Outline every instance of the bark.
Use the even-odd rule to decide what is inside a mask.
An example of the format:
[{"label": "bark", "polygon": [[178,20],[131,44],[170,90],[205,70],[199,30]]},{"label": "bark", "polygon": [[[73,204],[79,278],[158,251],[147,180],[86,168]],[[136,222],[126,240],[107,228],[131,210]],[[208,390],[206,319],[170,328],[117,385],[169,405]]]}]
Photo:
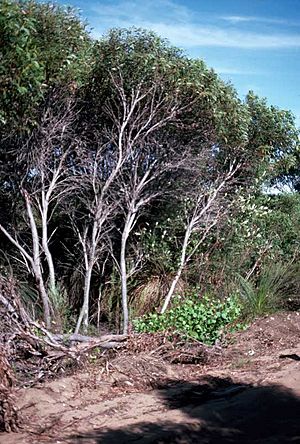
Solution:
[{"label": "bark", "polygon": [[84,330],[87,330],[89,322],[89,304],[91,281],[92,274],[94,266],[99,256],[99,244],[102,237],[103,226],[112,212],[113,208],[105,207],[105,199],[109,190],[117,175],[118,175],[124,161],[122,141],[124,135],[124,131],[128,122],[129,117],[125,115],[118,139],[118,158],[117,163],[98,195],[97,186],[97,161],[95,161],[91,182],[94,194],[92,203],[88,203],[89,210],[94,209],[92,232],[89,239],[87,227],[84,237],[79,234],[79,239],[83,249],[85,265],[85,277],[83,303],[77,323],[75,333],[79,332],[82,322],[84,325]]},{"label": "bark", "polygon": [[51,329],[51,319],[50,308],[49,299],[43,280],[39,267],[35,272],[35,276],[40,295],[42,300],[44,314],[43,312],[44,317],[44,321],[47,328],[47,329]]},{"label": "bark", "polygon": [[94,265],[97,259],[97,249],[100,238],[102,226],[102,220],[97,218],[94,220],[91,237],[92,238],[88,239],[87,229],[82,237],[79,233],[79,238],[82,245],[84,256],[85,269],[84,286],[83,303],[79,317],[76,326],[75,333],[78,333],[83,322],[84,326],[84,331],[86,332],[88,328],[89,322],[89,303],[90,295],[91,281],[93,270]]},{"label": "bark", "polygon": [[21,245],[1,224],[0,223],[0,229],[3,233],[9,240],[20,252],[24,259],[26,259],[27,262],[29,262],[31,267],[33,268],[33,259]]}]

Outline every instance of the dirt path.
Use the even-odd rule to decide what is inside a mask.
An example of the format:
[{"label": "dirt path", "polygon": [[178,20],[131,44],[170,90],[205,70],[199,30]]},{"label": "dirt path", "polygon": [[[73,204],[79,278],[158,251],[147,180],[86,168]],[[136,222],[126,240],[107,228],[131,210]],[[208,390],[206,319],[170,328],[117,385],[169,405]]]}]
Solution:
[{"label": "dirt path", "polygon": [[232,336],[220,362],[206,365],[165,365],[166,376],[157,381],[157,388],[142,388],[130,377],[130,373],[120,375],[106,373],[94,366],[73,376],[46,383],[32,388],[20,389],[18,393],[18,406],[28,419],[22,434],[0,434],[0,444],[75,443],[79,444],[150,443],[207,443],[211,444],[228,443],[300,443],[300,314],[281,314],[258,321],[246,331]]}]

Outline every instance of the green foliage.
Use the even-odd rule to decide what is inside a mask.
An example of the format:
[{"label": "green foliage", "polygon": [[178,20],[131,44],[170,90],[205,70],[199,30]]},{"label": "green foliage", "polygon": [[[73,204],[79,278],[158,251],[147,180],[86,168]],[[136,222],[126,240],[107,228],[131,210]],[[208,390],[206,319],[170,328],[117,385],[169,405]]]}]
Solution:
[{"label": "green foliage", "polygon": [[[114,29],[96,43],[93,49],[93,64],[85,89],[85,99],[89,106],[87,111],[89,119],[95,119],[95,125],[105,125],[105,117],[103,113],[103,107],[107,101],[112,102],[117,92],[114,82],[119,82],[129,95],[138,88],[145,92],[154,87],[158,97],[167,99],[171,97],[177,100],[183,110],[180,125],[172,125],[172,131],[169,136],[166,128],[164,132],[165,139],[180,133],[181,145],[191,143],[191,139],[195,144],[195,149],[200,150],[203,143],[212,136],[219,149],[223,148],[225,152],[223,157],[232,155],[234,150],[246,144],[248,140],[247,132],[249,120],[248,110],[237,96],[236,92],[233,87],[222,81],[213,70],[208,68],[203,61],[190,59],[181,51],[153,33],[142,29],[133,28],[129,29]],[[164,149],[163,141],[160,145],[160,151]],[[90,115],[89,109],[93,109],[93,116]],[[143,101],[139,106],[143,107]]]},{"label": "green foliage", "polygon": [[1,124],[12,126],[19,120],[19,116],[23,116],[28,110],[33,108],[39,102],[42,92],[42,86],[44,78],[44,71],[43,67],[39,62],[37,49],[34,44],[34,39],[36,20],[32,15],[26,13],[25,8],[25,4],[5,0],[0,3],[0,30],[1,52],[0,80],[1,88],[0,115]]},{"label": "green foliage", "polygon": [[147,262],[147,266],[152,274],[159,275],[165,275],[175,271],[177,266],[178,254],[180,247],[182,235],[184,231],[183,210],[176,204],[176,214],[174,211],[174,206],[171,208],[166,204],[157,215],[154,215],[155,222],[150,220],[146,222],[140,230],[135,233],[135,235],[139,240]]},{"label": "green foliage", "polygon": [[273,234],[269,233],[269,220],[272,216],[272,211],[270,208],[270,197],[252,194],[247,195],[237,194],[235,200],[232,216],[228,221],[228,228],[230,235],[229,239],[224,236],[222,240],[227,242],[228,248],[228,252],[233,256],[237,257],[239,262],[243,256],[245,262],[245,266],[250,268],[253,260],[258,257],[263,251],[269,254],[272,247],[273,238]]},{"label": "green foliage", "polygon": [[271,156],[272,159],[280,157],[286,153],[292,153],[297,143],[298,132],[295,126],[295,119],[291,112],[279,109],[278,107],[268,104],[266,99],[258,97],[251,90],[246,97],[246,104],[249,110],[251,117],[251,121],[249,129],[249,138],[252,144],[253,148],[260,150],[260,152],[265,152]]},{"label": "green foliage", "polygon": [[72,82],[76,82],[76,87],[79,87],[85,79],[86,75],[90,69],[91,59],[92,42],[85,28],[85,24],[80,19],[76,10],[70,7],[64,7],[48,3],[37,3],[30,1],[27,7],[27,14],[32,14],[36,22],[36,31],[34,37],[34,43],[39,53],[40,62],[43,66],[44,70],[45,82],[47,86],[68,85]]},{"label": "green foliage", "polygon": [[[166,72],[170,74],[170,81],[178,79],[178,64],[181,59],[183,69],[184,67],[184,58],[180,50],[171,46],[164,40],[151,31],[135,28],[129,29],[113,29],[96,44],[95,48],[95,52],[98,57],[98,67],[102,67],[110,71],[118,71],[121,67],[124,80],[128,88],[136,86],[137,82],[142,81],[146,83],[153,80],[154,75],[164,75]],[[182,81],[187,80],[183,77]],[[102,65],[103,61],[106,64]],[[172,79],[172,72],[174,77]]]},{"label": "green foliage", "polygon": [[[232,289],[232,283],[235,279],[236,272],[245,277],[253,269],[252,275],[258,276],[263,263],[269,264],[279,262],[284,263],[297,262],[299,258],[300,220],[300,197],[296,194],[275,195],[269,196],[253,191],[253,193],[245,194],[235,194],[233,205],[228,218],[217,236],[214,236],[206,241],[202,250],[199,250],[197,259],[189,267],[189,280],[201,278],[200,285],[215,292],[222,294],[229,294]],[[208,258],[204,263],[202,257]]]},{"label": "green foliage", "polygon": [[[266,99],[260,98],[250,91],[246,98],[246,104],[251,117],[248,131],[249,137],[249,146],[254,156],[257,156],[258,164],[258,172],[262,172],[260,163],[263,163],[267,174],[267,178],[274,181],[279,176],[283,176],[295,164],[297,152],[299,148],[299,131],[296,127],[295,122],[295,118],[291,112],[280,109],[267,103]],[[266,180],[265,176],[262,180]]]},{"label": "green foliage", "polygon": [[223,147],[222,158],[226,156],[229,157],[234,156],[236,148],[246,147],[249,140],[249,130],[250,116],[249,111],[238,97],[237,92],[231,84],[227,84],[217,79],[215,90],[214,119],[217,132],[218,141],[219,145]]},{"label": "green foliage", "polygon": [[22,282],[19,278],[18,283],[18,289],[20,294],[21,300],[33,320],[37,320],[42,317],[42,308],[40,305],[39,300],[39,296],[37,290],[27,281]]},{"label": "green foliage", "polygon": [[235,295],[229,297],[221,300],[208,294],[201,296],[194,294],[181,301],[178,296],[174,306],[163,315],[155,313],[150,314],[133,322],[134,328],[139,332],[146,332],[169,331],[183,334],[184,336],[194,338],[207,344],[213,344],[229,327],[233,323],[238,319],[241,313],[241,306],[238,299]]},{"label": "green foliage", "polygon": [[38,106],[49,89],[55,86],[60,88],[69,84],[74,81],[80,82],[89,65],[89,50],[92,45],[83,25],[72,9],[30,1],[16,0],[0,0],[0,37],[1,47],[0,80],[1,93],[0,104],[0,130],[7,132],[18,132],[30,129],[36,122]]},{"label": "green foliage", "polygon": [[289,262],[298,260],[300,252],[300,198],[299,194],[283,194],[273,197],[269,202],[269,213],[266,223],[265,232],[272,240],[273,251],[272,258],[274,260],[285,261]]}]

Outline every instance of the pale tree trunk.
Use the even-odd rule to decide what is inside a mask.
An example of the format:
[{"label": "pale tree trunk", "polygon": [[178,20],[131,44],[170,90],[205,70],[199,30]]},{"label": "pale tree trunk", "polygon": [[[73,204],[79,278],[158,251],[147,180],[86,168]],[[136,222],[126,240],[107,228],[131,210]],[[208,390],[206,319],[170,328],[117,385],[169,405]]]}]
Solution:
[{"label": "pale tree trunk", "polygon": [[[90,282],[94,265],[99,258],[101,249],[100,242],[103,237],[103,227],[109,225],[114,210],[119,206],[119,202],[112,204],[107,198],[111,193],[115,193],[113,186],[122,174],[124,164],[130,155],[133,160],[136,147],[144,143],[151,134],[164,126],[170,121],[175,120],[178,113],[190,107],[190,103],[180,108],[179,106],[177,94],[171,95],[166,94],[164,86],[158,81],[148,85],[142,80],[128,92],[125,88],[121,68],[118,73],[110,72],[110,78],[117,97],[113,100],[107,102],[104,108],[107,118],[113,123],[108,131],[109,139],[115,143],[117,152],[116,163],[111,163],[113,169],[104,182],[98,173],[103,161],[101,149],[96,153],[93,167],[90,162],[90,156],[86,157],[88,164],[85,170],[93,173],[83,177],[92,188],[92,200],[88,195],[86,206],[93,219],[92,224],[97,225],[97,234],[94,239],[90,230],[85,239],[79,235],[80,241],[84,251],[88,251],[88,262],[89,266],[85,265],[86,279]],[[146,172],[140,183],[135,183],[134,189],[136,196],[129,199],[130,205],[126,219],[124,230],[122,235],[119,270],[121,274],[122,300],[124,325],[123,326],[124,332],[128,332],[128,319],[127,282],[129,274],[126,265],[126,249],[127,241],[136,219],[137,210],[154,198],[155,194],[148,197],[138,202],[135,198],[140,199],[146,186],[154,177],[148,180],[150,172]],[[84,299],[82,308],[75,331],[78,331],[84,318],[88,317],[88,302],[90,287],[86,281]],[[128,187],[127,176],[125,186],[120,189],[123,200],[124,189]],[[139,178],[136,170],[134,181]],[[96,249],[91,256],[91,248]],[[137,203],[135,212],[133,202]],[[142,172],[145,165],[142,161],[142,166]],[[86,226],[90,226],[90,218]],[[125,175],[129,174],[126,169]],[[111,205],[110,209],[107,205]]]},{"label": "pale tree trunk", "polygon": [[49,330],[51,326],[51,319],[49,301],[48,297],[43,281],[40,267],[34,262],[34,258],[28,254],[18,241],[11,236],[4,227],[0,223],[0,229],[3,233],[9,240],[20,252],[24,259],[26,264],[30,263],[31,270],[35,278],[40,296],[42,301],[43,307],[43,314],[45,325]]},{"label": "pale tree trunk", "polygon": [[[72,100],[63,98],[60,94],[49,95],[49,106],[44,108],[39,124],[28,141],[30,150],[25,150],[21,157],[27,166],[27,171],[21,179],[20,184],[29,185],[30,193],[25,190],[20,190],[24,199],[30,232],[32,245],[28,245],[24,248],[17,238],[12,237],[4,228],[0,227],[2,231],[19,251],[27,267],[33,274],[43,306],[44,317],[47,328],[51,328],[51,316],[53,316],[53,305],[51,301],[51,293],[53,294],[56,288],[55,270],[53,258],[49,246],[48,222],[51,217],[50,208],[53,203],[53,211],[66,193],[70,193],[70,185],[73,180],[69,170],[69,166],[66,161],[70,148],[63,148],[72,146],[71,137],[73,133],[74,114],[75,108],[72,104]],[[47,282],[43,271],[44,259],[47,263]],[[32,180],[27,181],[33,171]],[[41,228],[39,228],[40,216],[41,218]]]},{"label": "pale tree trunk", "polygon": [[[56,170],[54,170],[46,191],[45,182],[45,175],[43,169],[41,172],[42,187],[41,194],[41,204],[39,204],[39,208],[41,216],[42,222],[42,245],[43,249],[46,259],[48,267],[49,275],[49,280],[48,287],[52,295],[56,290],[56,280],[54,263],[52,255],[49,248],[48,224],[49,220],[49,206],[55,190],[58,186],[62,184],[62,180],[60,180],[61,174],[63,169],[64,163],[66,156],[66,152],[62,157]],[[61,196],[65,193],[61,191],[60,195]]]},{"label": "pale tree trunk", "polygon": [[171,299],[173,295],[177,284],[181,276],[183,270],[186,263],[186,255],[189,242],[191,234],[192,234],[192,227],[193,221],[191,221],[188,225],[185,234],[184,241],[182,247],[180,262],[177,272],[173,280],[167,295],[160,313],[163,314],[167,309]]},{"label": "pale tree trunk", "polygon": [[[89,305],[91,281],[93,269],[99,255],[99,244],[101,237],[104,223],[105,223],[112,211],[104,211],[103,209],[105,198],[110,188],[121,168],[124,160],[123,153],[123,142],[124,132],[129,119],[124,110],[124,117],[118,138],[118,158],[117,163],[104,185],[99,195],[97,189],[97,167],[98,165],[96,159],[93,166],[93,173],[90,180],[94,194],[94,202],[96,209],[94,217],[92,232],[90,238],[89,238],[87,230],[83,236],[78,232],[79,239],[83,249],[85,265],[85,270],[83,303],[77,323],[75,333],[78,333],[82,324],[84,325],[84,330],[88,329],[89,321]],[[91,204],[91,208],[93,208],[93,204]]]},{"label": "pale tree trunk", "polygon": [[84,299],[83,303],[77,323],[75,330],[75,334],[78,334],[80,330],[82,323],[83,325],[83,330],[86,332],[88,328],[89,322],[89,301],[90,291],[92,272],[92,264],[89,264],[85,274],[84,285]]},{"label": "pale tree trunk", "polygon": [[41,213],[42,220],[42,245],[45,255],[47,262],[49,274],[49,289],[52,294],[55,292],[56,288],[55,270],[52,255],[49,249],[48,226],[48,212],[49,204],[46,198],[43,195],[42,199],[43,203],[42,208],[42,215]]},{"label": "pale tree trunk", "polygon": [[84,331],[87,331],[89,323],[89,305],[91,282],[92,274],[94,265],[96,261],[96,253],[99,236],[99,231],[102,227],[99,227],[98,223],[95,219],[93,226],[92,233],[90,241],[90,245],[88,247],[87,240],[87,233],[86,231],[82,237],[79,233],[79,239],[82,245],[83,250],[84,254],[85,270],[84,283],[84,289],[83,302],[79,317],[76,326],[75,331],[76,335],[80,330],[82,322],[84,326]]},{"label": "pale tree trunk", "polygon": [[40,269],[39,265],[35,270],[34,273],[35,273],[35,277],[39,291],[42,301],[43,305],[44,319],[45,324],[47,329],[51,329],[51,323],[50,306],[48,294],[45,287],[42,275]]},{"label": "pale tree trunk", "polygon": [[123,321],[123,334],[127,335],[128,331],[129,321],[128,302],[127,285],[127,278],[128,278],[126,262],[126,251],[127,241],[130,233],[133,227],[135,221],[136,211],[133,209],[131,209],[128,214],[126,220],[124,228],[122,235],[121,245],[120,260],[121,287],[122,299]]},{"label": "pale tree trunk", "polygon": [[132,184],[132,191],[128,191],[127,200],[127,206],[128,210],[122,235],[121,243],[120,262],[121,290],[122,298],[123,320],[123,335],[128,333],[129,320],[128,305],[128,294],[127,287],[128,279],[131,273],[128,270],[126,264],[126,247],[129,236],[137,220],[138,212],[157,196],[158,193],[150,191],[148,196],[143,196],[147,186],[154,180],[156,176],[151,167],[139,180],[137,171],[138,163],[133,173]]},{"label": "pale tree trunk", "polygon": [[51,320],[50,309],[51,307],[48,294],[45,286],[42,274],[42,270],[40,256],[41,254],[39,242],[39,238],[36,224],[33,213],[29,195],[25,190],[24,195],[27,213],[29,220],[32,238],[33,264],[33,270],[34,274],[42,301],[43,304],[44,318],[47,329],[51,328]]}]

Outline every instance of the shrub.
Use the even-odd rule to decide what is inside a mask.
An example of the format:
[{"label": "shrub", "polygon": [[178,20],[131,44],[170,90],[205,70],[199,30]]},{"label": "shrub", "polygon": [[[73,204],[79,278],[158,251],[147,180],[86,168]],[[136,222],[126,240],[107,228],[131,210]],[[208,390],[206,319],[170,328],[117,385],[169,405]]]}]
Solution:
[{"label": "shrub", "polygon": [[237,297],[233,295],[221,300],[209,294],[205,294],[201,297],[197,294],[189,296],[182,301],[179,296],[175,301],[174,306],[164,314],[153,313],[133,321],[134,329],[139,332],[147,332],[170,331],[174,333],[180,333],[184,336],[193,338],[210,345],[214,343],[230,325],[238,319],[241,313],[241,305]]}]

